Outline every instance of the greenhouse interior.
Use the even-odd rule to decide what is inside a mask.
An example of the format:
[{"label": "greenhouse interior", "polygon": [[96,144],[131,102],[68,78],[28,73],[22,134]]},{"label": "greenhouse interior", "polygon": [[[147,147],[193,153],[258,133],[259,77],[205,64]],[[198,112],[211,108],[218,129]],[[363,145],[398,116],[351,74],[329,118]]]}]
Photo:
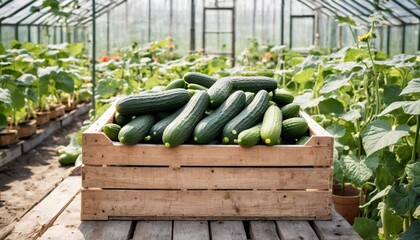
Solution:
[{"label": "greenhouse interior", "polygon": [[420,0],[82,0],[0,0],[0,239],[279,239],[320,239],[419,240],[420,234]]}]

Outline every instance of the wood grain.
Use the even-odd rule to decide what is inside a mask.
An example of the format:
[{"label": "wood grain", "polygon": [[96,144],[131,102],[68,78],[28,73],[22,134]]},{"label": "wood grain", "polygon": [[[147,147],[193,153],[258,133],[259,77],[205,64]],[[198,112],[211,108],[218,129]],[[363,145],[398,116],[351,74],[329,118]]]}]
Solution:
[{"label": "wood grain", "polygon": [[83,171],[83,187],[110,188],[137,189],[302,189],[329,189],[331,184],[332,169],[328,168],[225,168],[199,167],[193,168],[183,167],[179,168],[151,167],[104,167],[84,166]]},{"label": "wood grain", "polygon": [[278,229],[278,233],[282,240],[293,240],[297,239],[306,240],[317,240],[318,238],[314,231],[311,227],[309,223],[306,221],[278,221],[276,222]]},{"label": "wood grain", "polygon": [[212,221],[210,224],[212,240],[245,240],[247,239],[243,223],[240,221],[222,221],[224,222],[216,221]]},{"label": "wood grain", "polygon": [[209,225],[207,221],[174,221],[173,226],[173,240],[210,240],[209,231]]},{"label": "wood grain", "polygon": [[321,240],[327,240],[331,239],[340,240],[361,240],[362,238],[357,234],[349,223],[341,216],[334,210],[332,213],[332,221],[314,221],[313,226],[315,231]]},{"label": "wood grain", "polygon": [[250,224],[250,230],[251,240],[280,240],[279,236],[277,235],[277,231],[276,226],[274,221],[251,221]]},{"label": "wood grain", "polygon": [[102,190],[82,189],[82,219],[87,220],[105,220],[109,217],[124,217],[130,219],[153,219],[157,217],[169,219],[180,219],[193,217],[200,219],[242,219],[246,218],[259,219],[329,219],[331,215],[331,200],[329,191],[225,191],[221,190],[217,191],[199,190],[186,191],[166,190]]},{"label": "wood grain", "polygon": [[170,221],[139,221],[137,224],[136,228],[134,233],[133,240],[171,240],[172,238],[172,222]]}]

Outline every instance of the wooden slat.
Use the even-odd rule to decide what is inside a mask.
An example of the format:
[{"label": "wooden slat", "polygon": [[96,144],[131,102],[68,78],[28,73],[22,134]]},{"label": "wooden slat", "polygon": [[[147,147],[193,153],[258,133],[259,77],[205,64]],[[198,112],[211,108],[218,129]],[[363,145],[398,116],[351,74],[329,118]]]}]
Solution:
[{"label": "wooden slat", "polygon": [[335,211],[332,212],[332,221],[313,221],[313,227],[315,231],[321,240],[327,240],[331,239],[338,240],[360,240],[362,239],[355,231],[347,221],[343,218]]},{"label": "wooden slat", "polygon": [[308,124],[310,131],[310,133],[311,135],[324,136],[332,137],[332,135],[321,126],[306,113],[307,112],[302,111],[299,113],[301,117],[305,119]]},{"label": "wooden slat", "polygon": [[80,107],[64,115],[61,120],[61,127],[64,127],[68,125],[74,121],[77,117],[87,112],[88,112],[91,107],[91,102],[90,104],[86,104],[80,105]]},{"label": "wooden slat", "polygon": [[171,240],[172,238],[172,221],[139,221],[137,224],[136,228],[134,233],[133,240],[167,240]]},{"label": "wooden slat", "polygon": [[248,218],[257,219],[329,219],[331,212],[331,192],[325,191],[222,191],[194,190],[190,191],[158,190],[100,190],[84,189],[82,192],[82,219],[87,220],[105,220],[109,217],[121,217],[121,219],[153,219],[157,218],[170,219],[183,219],[187,218],[210,219],[244,219]]},{"label": "wooden slat", "polygon": [[21,143],[16,144],[6,149],[1,149],[0,152],[0,167],[4,165],[22,155],[22,150]]},{"label": "wooden slat", "polygon": [[318,238],[314,231],[311,227],[309,223],[306,221],[278,221],[276,222],[278,229],[278,233],[281,239],[284,240],[293,240],[297,239],[306,240],[317,240]]},{"label": "wooden slat", "polygon": [[250,224],[250,230],[251,240],[280,240],[279,236],[277,235],[277,231],[276,226],[274,221],[251,221]]},{"label": "wooden slat", "polygon": [[202,167],[192,168],[185,167],[172,169],[173,168],[151,167],[103,167],[83,166],[83,172],[84,176],[83,181],[83,187],[112,188],[116,188],[133,189],[131,188],[144,189],[304,189],[329,189],[331,181],[332,169],[328,168],[210,168],[206,168]]},{"label": "wooden slat", "polygon": [[80,208],[81,202],[80,194],[78,194],[68,207],[63,212],[57,219],[51,227],[39,238],[43,240],[64,239],[80,240],[99,239],[107,239],[111,240],[116,239],[129,239],[132,226],[132,221],[87,221],[81,222],[80,217]]},{"label": "wooden slat", "polygon": [[174,221],[173,230],[173,240],[208,240],[210,239],[208,222],[206,221]]},{"label": "wooden slat", "polygon": [[37,134],[33,136],[22,143],[22,152],[25,153],[41,143],[57,130],[61,127],[60,121],[56,120],[49,123],[44,128],[37,130]]},{"label": "wooden slat", "polygon": [[24,216],[22,218],[16,225],[14,229],[7,239],[34,239],[42,234],[55,220],[72,200],[79,190],[80,188],[80,177],[73,176],[75,177],[68,177],[43,200]]},{"label": "wooden slat", "polygon": [[[111,145],[93,145],[84,144],[83,149],[83,160],[85,165],[116,165],[187,166],[331,166],[332,162],[332,147],[324,146],[307,146],[293,145],[265,146],[261,145],[246,149],[238,146],[224,145],[182,145],[175,148],[167,148],[163,145],[145,144],[139,144],[131,146],[127,146],[116,142]],[[105,139],[98,138],[97,142]],[[99,136],[99,134],[94,135]]]},{"label": "wooden slat", "polygon": [[210,224],[212,240],[245,240],[247,239],[244,227],[242,222],[240,221],[222,221],[224,222],[216,221],[212,221]]}]

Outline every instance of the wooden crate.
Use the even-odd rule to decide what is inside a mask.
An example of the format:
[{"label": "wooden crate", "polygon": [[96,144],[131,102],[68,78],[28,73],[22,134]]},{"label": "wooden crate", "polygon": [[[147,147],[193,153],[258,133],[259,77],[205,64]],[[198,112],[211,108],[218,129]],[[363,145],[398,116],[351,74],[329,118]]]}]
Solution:
[{"label": "wooden crate", "polygon": [[279,219],[326,220],[331,219],[332,175],[333,137],[302,111],[301,115],[309,122],[311,139],[304,145],[257,146],[247,149],[234,145],[183,145],[169,149],[162,145],[148,144],[139,144],[132,146],[126,146],[109,140],[102,131],[102,127],[113,120],[115,109],[114,104],[87,130],[83,134],[83,151],[81,220],[134,219],[204,219],[209,220],[246,219]]}]

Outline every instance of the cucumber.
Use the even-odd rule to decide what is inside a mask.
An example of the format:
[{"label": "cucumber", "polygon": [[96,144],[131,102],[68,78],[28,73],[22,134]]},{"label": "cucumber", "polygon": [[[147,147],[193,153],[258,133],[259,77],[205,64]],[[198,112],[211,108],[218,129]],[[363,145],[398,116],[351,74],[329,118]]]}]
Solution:
[{"label": "cucumber", "polygon": [[275,89],[274,94],[273,92],[272,100],[277,103],[278,106],[283,106],[293,102],[294,101],[294,97],[293,94],[284,89]]},{"label": "cucumber", "polygon": [[248,148],[256,145],[259,143],[261,138],[260,133],[262,124],[260,123],[255,126],[244,130],[240,132],[238,136],[237,143],[242,147]]},{"label": "cucumber", "polygon": [[223,129],[224,125],[238,114],[244,108],[245,104],[245,93],[239,90],[230,95],[226,101],[218,108],[208,116],[201,120],[196,126],[193,133],[194,139],[195,142],[203,144],[210,143],[219,136]]},{"label": "cucumber", "polygon": [[196,84],[209,88],[217,81],[217,78],[205,74],[194,72],[188,72],[190,73],[186,73],[183,78],[184,78],[185,82],[192,84]]},{"label": "cucumber", "polygon": [[197,84],[196,84],[190,83],[192,84],[188,84],[187,87],[189,89],[197,90],[201,90],[205,91],[209,88],[207,88],[201,85]]},{"label": "cucumber", "polygon": [[181,88],[185,88],[186,86],[186,84],[184,80],[182,79],[178,79],[171,81],[164,89],[164,91],[172,89]]},{"label": "cucumber", "polygon": [[118,135],[118,138],[120,142],[126,145],[133,145],[139,143],[147,134],[154,123],[155,120],[153,115],[149,114],[147,115],[137,116],[127,124],[121,129]]},{"label": "cucumber", "polygon": [[265,113],[263,118],[261,130],[261,137],[263,141],[266,145],[269,145],[280,144],[280,139],[282,127],[282,113],[279,107],[273,105],[269,107],[268,108]]},{"label": "cucumber", "polygon": [[255,125],[260,122],[268,106],[269,98],[268,92],[264,90],[260,90],[255,96],[252,102],[234,118],[227,123],[223,129],[223,142],[227,144],[229,143],[233,143],[236,138],[240,132]]},{"label": "cucumber", "polygon": [[116,105],[116,111],[123,115],[133,116],[137,116],[164,111],[168,111],[175,110],[184,105],[190,100],[190,96],[187,90],[178,88],[165,91],[157,92],[144,92],[139,94],[127,96],[119,99]]},{"label": "cucumber", "polygon": [[195,91],[199,91],[197,90],[191,89],[187,89],[188,92],[191,97],[197,92]]},{"label": "cucumber", "polygon": [[114,141],[118,141],[118,134],[121,129],[121,126],[117,125],[119,124],[114,124],[110,123],[112,124],[107,124],[103,127],[103,131],[104,133],[110,140]]},{"label": "cucumber", "polygon": [[282,128],[282,132],[281,137],[287,140],[292,140],[294,141],[299,138],[306,134],[308,129],[308,125],[305,119],[298,117],[293,117],[295,118],[290,118],[283,121]]},{"label": "cucumber", "polygon": [[119,114],[121,113],[116,112],[115,115],[115,120],[116,124],[117,124],[122,127],[123,126],[125,125],[133,119],[133,117],[131,116],[126,116]]},{"label": "cucumber", "polygon": [[245,98],[246,96],[245,104],[246,106],[250,104],[255,96],[255,93],[251,92],[245,92]]},{"label": "cucumber", "polygon": [[59,156],[59,160],[58,160],[61,166],[74,165],[79,155],[81,155],[81,152],[79,151],[73,151],[75,152],[70,152],[64,153]]},{"label": "cucumber", "polygon": [[281,111],[283,115],[283,120],[288,119],[294,117],[296,117],[298,115],[300,108],[300,106],[298,104],[294,103],[289,103],[281,108]]},{"label": "cucumber", "polygon": [[175,147],[183,143],[188,140],[196,125],[202,118],[204,114],[209,103],[209,95],[204,91],[197,91],[194,95],[186,105],[182,111],[165,129],[163,133],[162,140],[166,147]]},{"label": "cucumber", "polygon": [[257,92],[261,90],[265,90],[269,92],[276,89],[277,87],[277,81],[272,78],[268,77],[260,76],[230,76],[232,77],[228,77],[232,82],[234,91],[235,90],[240,90],[257,93]]},{"label": "cucumber", "polygon": [[220,79],[207,90],[208,94],[210,98],[210,103],[211,107],[217,107],[221,105],[229,96],[232,90],[233,86],[231,81],[229,77],[225,78]]},{"label": "cucumber", "polygon": [[164,118],[156,123],[152,126],[149,132],[149,135],[145,137],[145,140],[154,143],[162,143],[162,139],[163,133],[166,127],[180,114],[183,109],[184,108],[181,108],[176,111],[165,118]]},{"label": "cucumber", "polygon": [[310,137],[308,136],[304,136],[300,137],[296,143],[296,145],[304,145],[309,141]]}]

